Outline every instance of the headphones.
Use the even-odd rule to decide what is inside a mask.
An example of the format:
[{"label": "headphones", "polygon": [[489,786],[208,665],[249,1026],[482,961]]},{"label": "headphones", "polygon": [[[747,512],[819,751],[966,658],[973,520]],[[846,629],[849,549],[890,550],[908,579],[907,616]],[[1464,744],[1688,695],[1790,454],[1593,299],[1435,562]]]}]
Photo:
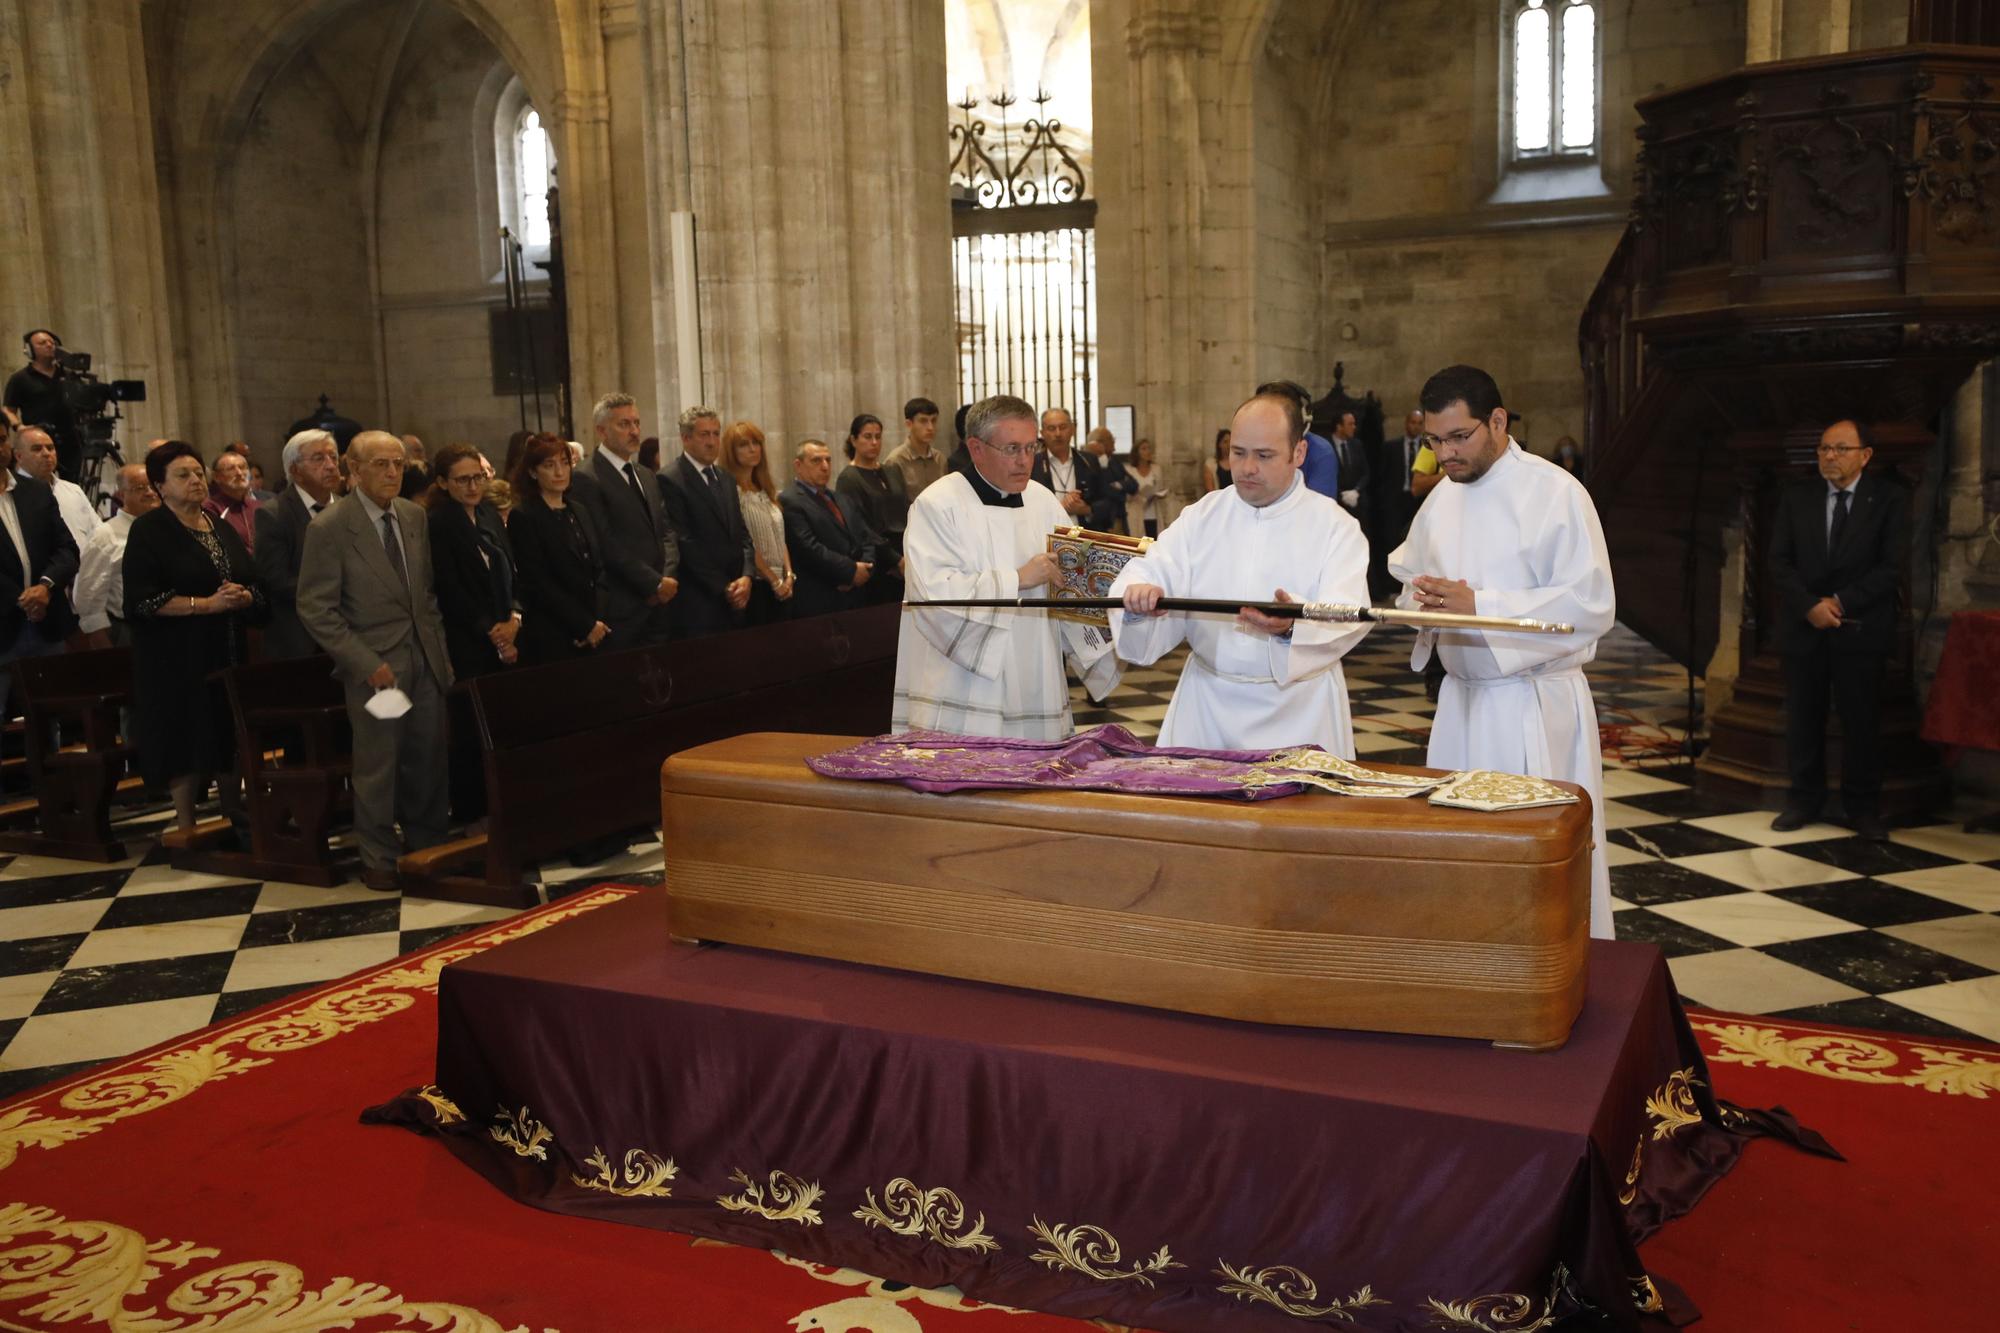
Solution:
[{"label": "headphones", "polygon": [[39,328],[30,330],[22,335],[22,343],[24,350],[32,358],[32,351],[31,340],[38,334],[46,334],[54,343],[58,350],[63,348],[62,340],[53,330]]}]

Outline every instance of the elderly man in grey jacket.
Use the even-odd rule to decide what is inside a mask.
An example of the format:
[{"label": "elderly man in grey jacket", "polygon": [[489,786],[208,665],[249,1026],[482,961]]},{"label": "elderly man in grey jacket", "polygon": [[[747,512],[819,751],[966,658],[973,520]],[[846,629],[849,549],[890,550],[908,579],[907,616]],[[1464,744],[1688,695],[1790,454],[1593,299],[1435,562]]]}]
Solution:
[{"label": "elderly man in grey jacket", "polygon": [[372,890],[397,891],[398,822],[410,851],[443,842],[448,824],[445,693],[453,680],[433,580],[426,517],[420,506],[399,497],[405,466],[404,445],[395,435],[371,430],[357,436],[347,451],[354,491],[315,518],[307,532],[297,591],[298,619],[335,662],[335,672],[345,685],[353,738],[354,821],[364,867],[363,883]]}]

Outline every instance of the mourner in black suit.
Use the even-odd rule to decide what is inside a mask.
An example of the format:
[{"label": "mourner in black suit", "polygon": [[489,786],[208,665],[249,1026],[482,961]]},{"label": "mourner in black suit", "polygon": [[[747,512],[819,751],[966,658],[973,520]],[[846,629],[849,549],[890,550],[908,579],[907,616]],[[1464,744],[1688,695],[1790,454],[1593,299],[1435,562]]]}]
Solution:
[{"label": "mourner in black suit", "polygon": [[1138,482],[1115,451],[1115,438],[1108,429],[1100,427],[1091,431],[1086,438],[1085,450],[1096,461],[1097,469],[1092,479],[1096,492],[1091,496],[1088,525],[1092,530],[1124,533],[1127,528],[1127,500],[1138,491]]},{"label": "mourner in black suit", "polygon": [[296,609],[296,594],[307,529],[312,519],[331,503],[339,472],[337,442],[328,431],[314,429],[296,433],[287,441],[280,458],[291,483],[275,501],[259,507],[254,515],[256,539],[253,555],[258,581],[270,605],[270,619],[262,634],[261,655],[270,660],[302,658],[320,651],[299,620]]},{"label": "mourner in black suit", "polygon": [[69,590],[78,573],[80,558],[74,537],[63,520],[52,490],[13,471],[13,450],[0,433],[0,720],[5,718],[14,660],[57,652],[77,624],[69,602]]},{"label": "mourner in black suit", "polygon": [[861,604],[865,596],[860,590],[871,578],[874,555],[865,521],[848,497],[837,495],[829,486],[832,456],[824,444],[809,441],[801,445],[794,463],[795,481],[784,489],[779,499],[784,513],[787,545],[796,573],[795,614],[805,616],[849,609]]},{"label": "mourner in black suit", "polygon": [[[750,596],[753,562],[751,541],[743,519],[735,481],[721,460],[723,444],[719,418],[698,408],[682,416],[681,425],[682,456],[658,473],[659,488],[670,522],[680,540],[682,593],[676,607],[676,637],[696,637],[742,626]],[[730,431],[737,432],[744,423],[736,423]]]},{"label": "mourner in black suit", "polygon": [[1895,641],[1901,562],[1909,542],[1906,492],[1891,478],[1863,474],[1873,450],[1867,431],[1853,421],[1838,421],[1824,430],[1818,448],[1819,477],[1792,485],[1780,498],[1772,534],[1770,562],[1778,598],[1777,645],[1784,659],[1787,690],[1786,740],[1791,787],[1785,809],[1771,824],[1778,832],[1799,828],[1818,816],[1826,795],[1825,728],[1830,699],[1842,723],[1842,801],[1848,825],[1864,837],[1879,840],[1886,836],[1880,818],[1880,689]]},{"label": "mourner in black suit", "polygon": [[571,469],[567,444],[550,436],[539,436],[527,446],[514,480],[515,504],[508,521],[508,534],[516,562],[516,596],[523,617],[516,643],[521,665],[528,666],[585,656],[604,642],[610,630],[598,610],[603,569],[599,537],[589,509],[568,498]]},{"label": "mourner in black suit", "polygon": [[461,680],[497,671],[514,660],[514,611],[515,559],[507,530],[494,506],[484,499],[485,477],[474,450],[469,445],[451,444],[440,451],[433,490],[427,493],[429,535],[436,594],[445,632],[446,649],[455,677]]},{"label": "mourner in black suit", "polygon": [[[470,444],[452,443],[442,447],[434,462],[432,486],[424,494],[434,586],[450,665],[458,681],[493,673],[518,661],[519,618],[514,611],[515,561],[503,521],[486,497],[488,481],[483,459]],[[470,693],[456,689],[447,698],[450,803],[454,822],[471,823],[486,814],[483,754]]]},{"label": "mourner in black suit", "polygon": [[1031,478],[1051,490],[1074,522],[1080,525],[1088,524],[1097,495],[1100,472],[1094,457],[1087,457],[1074,448],[1074,421],[1064,408],[1052,408],[1043,412],[1040,423],[1043,451],[1036,454]]},{"label": "mourner in black suit", "polygon": [[654,482],[636,463],[641,428],[638,410],[628,395],[614,393],[599,400],[592,413],[599,448],[575,475],[571,495],[591,512],[601,544],[603,574],[601,614],[610,631],[606,650],[645,646],[666,641],[671,619],[679,617],[677,604],[671,617],[668,605],[680,592],[678,544]]}]

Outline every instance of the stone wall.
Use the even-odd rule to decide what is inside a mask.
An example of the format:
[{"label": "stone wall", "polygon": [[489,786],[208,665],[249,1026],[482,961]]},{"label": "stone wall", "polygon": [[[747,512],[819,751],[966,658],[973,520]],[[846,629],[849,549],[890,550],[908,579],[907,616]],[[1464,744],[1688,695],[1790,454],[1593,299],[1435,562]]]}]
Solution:
[{"label": "stone wall", "polygon": [[[1535,177],[1508,178],[1501,150],[1505,47],[1500,5],[1447,0],[1401,0],[1370,5],[1346,31],[1318,168],[1328,217],[1323,239],[1320,356],[1346,362],[1348,387],[1379,391],[1391,424],[1409,407],[1428,374],[1456,361],[1480,364],[1495,374],[1510,407],[1526,415],[1522,441],[1547,453],[1561,434],[1582,439],[1584,390],[1577,349],[1577,320],[1623,230],[1637,119],[1631,103],[1647,94],[1738,68],[1744,48],[1743,0],[1658,0],[1642,5],[1601,4],[1601,156],[1596,178],[1563,197]],[[1453,27],[1466,39],[1441,44],[1434,35]]]},{"label": "stone wall", "polygon": [[381,401],[369,256],[363,214],[357,205],[362,185],[361,136],[356,133],[352,104],[342,98],[339,77],[311,56],[293,62],[259,102],[246,124],[226,182],[224,214],[233,259],[223,274],[234,354],[236,414],[207,430],[180,428],[211,458],[229,438],[243,439],[272,477],[289,424],[310,413],[322,392],[345,414],[374,425]]}]

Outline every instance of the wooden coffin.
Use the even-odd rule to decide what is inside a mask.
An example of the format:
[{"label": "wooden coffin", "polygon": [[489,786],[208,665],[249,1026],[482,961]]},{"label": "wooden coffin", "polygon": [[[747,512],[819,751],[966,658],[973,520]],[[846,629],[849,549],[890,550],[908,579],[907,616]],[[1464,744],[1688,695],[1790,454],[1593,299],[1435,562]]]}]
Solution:
[{"label": "wooden coffin", "polygon": [[1592,821],[1587,797],[1579,804],[1495,813],[1431,807],[1420,799],[1365,799],[1313,793],[1259,803],[1095,793],[1003,791],[930,795],[887,783],[822,779],[802,761],[852,743],[836,736],[760,732],[691,748],[667,759],[660,778],[670,932],[678,940],[719,941],[1242,1020],[1473,1038],[1539,1049],[1562,1045],[1583,1001]]}]

